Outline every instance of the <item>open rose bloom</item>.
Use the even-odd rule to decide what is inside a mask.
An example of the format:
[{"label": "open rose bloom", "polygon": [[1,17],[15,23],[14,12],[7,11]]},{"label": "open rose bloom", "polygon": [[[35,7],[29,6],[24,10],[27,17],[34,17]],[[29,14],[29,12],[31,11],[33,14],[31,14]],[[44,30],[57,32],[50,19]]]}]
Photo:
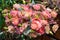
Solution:
[{"label": "open rose bloom", "polygon": [[[56,18],[57,14],[54,10],[52,10],[49,8],[45,8],[45,6],[41,4],[36,4],[32,5],[26,4],[14,4],[12,10],[11,8],[10,13],[6,13],[5,11],[6,15],[7,16],[3,16],[5,17],[5,21],[8,28],[8,32],[12,33],[16,33],[21,35],[22,34],[29,36],[33,36],[31,37],[35,36],[36,37],[38,35],[49,34],[50,32],[50,27],[51,29],[50,25],[55,24],[53,23],[57,21],[54,21],[54,18]],[[59,27],[57,25],[53,25],[52,28],[53,32],[55,33],[58,29]],[[50,21],[53,20],[52,22]],[[56,24],[57,24],[57,23],[56,22]],[[32,31],[33,31],[33,32],[32,33]]]}]

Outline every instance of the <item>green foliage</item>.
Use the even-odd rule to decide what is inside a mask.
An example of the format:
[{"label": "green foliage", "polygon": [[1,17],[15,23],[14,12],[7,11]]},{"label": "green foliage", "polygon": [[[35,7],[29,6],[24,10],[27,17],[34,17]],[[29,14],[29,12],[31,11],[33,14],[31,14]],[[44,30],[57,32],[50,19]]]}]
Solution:
[{"label": "green foliage", "polygon": [[4,21],[4,16],[3,18],[2,14],[0,14],[0,29],[4,26],[5,22]]}]

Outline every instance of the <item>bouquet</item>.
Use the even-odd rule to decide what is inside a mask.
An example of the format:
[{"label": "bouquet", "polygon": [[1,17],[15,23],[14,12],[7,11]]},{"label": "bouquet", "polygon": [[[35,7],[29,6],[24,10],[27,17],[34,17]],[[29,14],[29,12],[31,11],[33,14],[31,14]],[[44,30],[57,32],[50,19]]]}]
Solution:
[{"label": "bouquet", "polygon": [[[44,5],[40,4],[30,4],[32,3],[26,4],[19,4],[15,3],[17,4],[13,4],[13,6],[10,10],[6,9],[5,8],[2,12],[5,19],[6,26],[8,30],[7,31],[11,33],[16,33],[20,35],[23,34],[30,37],[37,37],[39,34],[40,36],[44,34],[48,34],[52,33],[51,34],[55,33],[59,27],[56,21],[54,20],[57,16],[57,12],[56,11],[49,8],[46,8]],[[53,31],[53,33],[51,32]],[[51,30],[52,30],[52,31],[51,31]]]}]

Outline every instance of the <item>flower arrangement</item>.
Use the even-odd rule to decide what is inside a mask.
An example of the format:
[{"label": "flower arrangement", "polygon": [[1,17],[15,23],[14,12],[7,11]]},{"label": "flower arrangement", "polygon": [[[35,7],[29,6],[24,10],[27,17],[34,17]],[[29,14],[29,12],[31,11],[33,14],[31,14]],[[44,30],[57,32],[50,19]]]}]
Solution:
[{"label": "flower arrangement", "polygon": [[[54,34],[55,33],[59,27],[57,23],[54,19],[56,18],[57,14],[57,12],[56,11],[49,8],[46,8],[44,5],[40,4],[30,4],[32,3],[28,4],[19,4],[15,3],[17,4],[13,4],[13,8],[10,9],[12,10],[5,9],[1,12],[5,14],[2,15],[4,15],[5,21],[8,31],[8,32],[12,33],[16,33],[21,35],[22,34],[23,34],[30,37],[37,37],[37,35],[50,34],[50,33],[53,34],[52,32],[53,30]],[[52,27],[52,31],[51,30],[51,26]],[[54,25],[52,26],[50,25]]]}]

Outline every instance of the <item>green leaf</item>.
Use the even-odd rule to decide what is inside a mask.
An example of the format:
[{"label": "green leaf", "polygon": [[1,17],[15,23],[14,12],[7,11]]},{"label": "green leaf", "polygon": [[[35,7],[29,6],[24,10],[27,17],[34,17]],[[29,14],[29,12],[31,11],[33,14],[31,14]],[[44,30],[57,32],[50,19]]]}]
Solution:
[{"label": "green leaf", "polygon": [[8,29],[8,27],[4,27],[4,29]]},{"label": "green leaf", "polygon": [[18,24],[18,26],[22,27],[22,24]]},{"label": "green leaf", "polygon": [[50,31],[50,34],[53,35],[52,31]]}]

